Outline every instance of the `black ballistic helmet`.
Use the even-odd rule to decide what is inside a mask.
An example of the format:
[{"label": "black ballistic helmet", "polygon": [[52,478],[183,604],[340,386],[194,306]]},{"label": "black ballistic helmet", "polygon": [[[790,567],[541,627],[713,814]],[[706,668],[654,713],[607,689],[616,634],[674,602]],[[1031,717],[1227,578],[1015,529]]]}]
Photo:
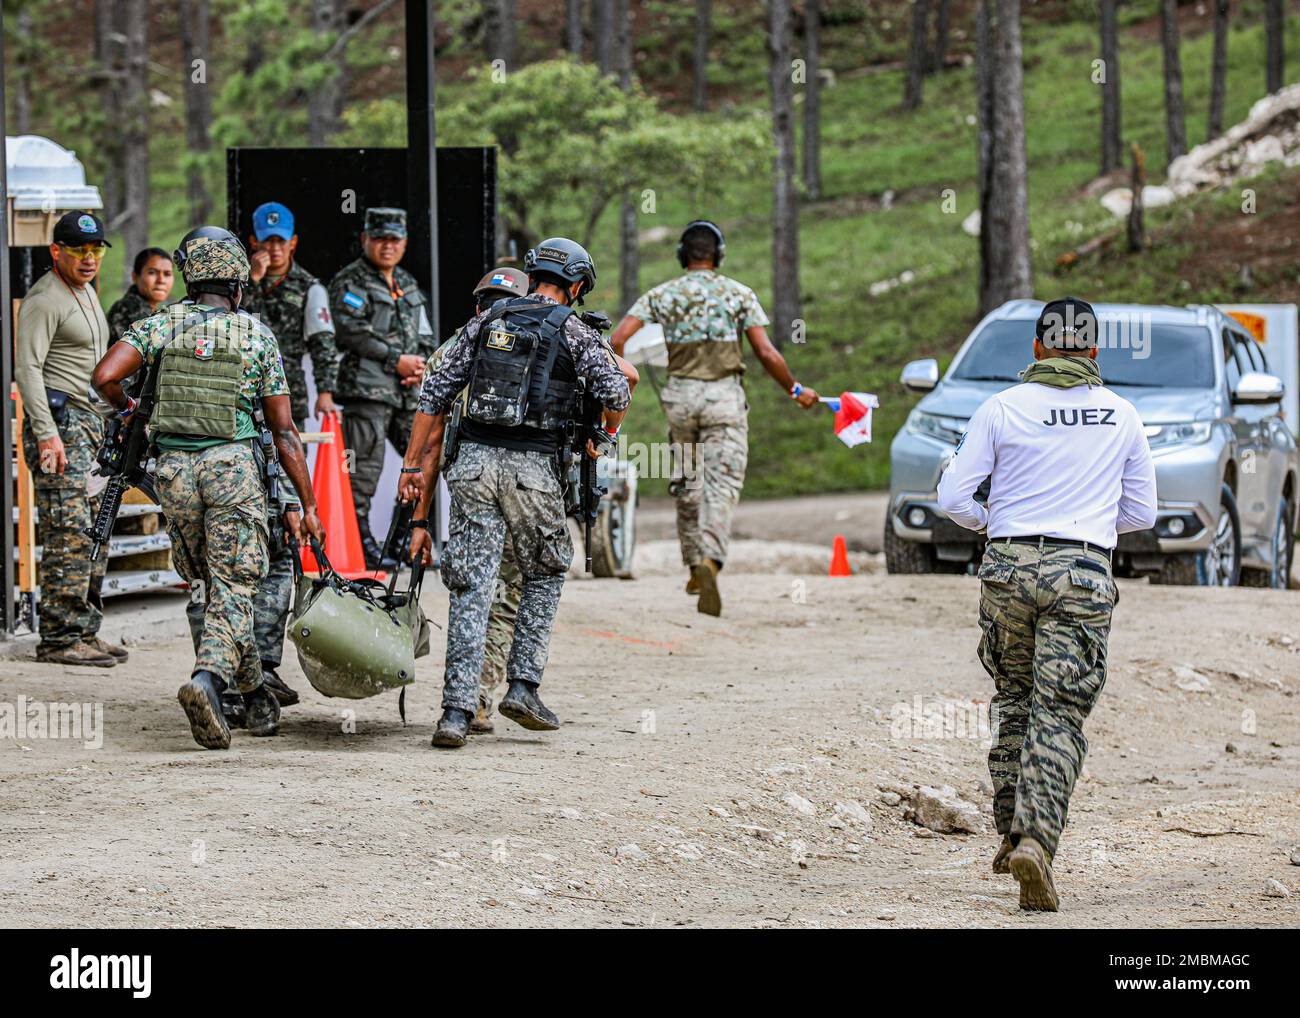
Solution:
[{"label": "black ballistic helmet", "polygon": [[714,222],[704,219],[696,219],[687,224],[679,240],[676,251],[676,255],[680,265],[685,268],[689,261],[686,250],[686,243],[687,235],[696,230],[705,230],[711,233],[715,239],[715,267],[720,266],[725,256],[726,245],[722,231]]},{"label": "black ballistic helmet", "polygon": [[593,289],[596,281],[596,269],[590,255],[582,246],[567,238],[556,237],[546,239],[526,253],[523,266],[528,275],[547,274],[558,277],[570,284],[581,281],[582,285],[575,300],[580,304],[583,297]]},{"label": "black ballistic helmet", "polygon": [[1098,340],[1098,325],[1095,312],[1091,304],[1081,299],[1068,296],[1045,304],[1035,325],[1035,338],[1050,350],[1084,351],[1096,347]]}]

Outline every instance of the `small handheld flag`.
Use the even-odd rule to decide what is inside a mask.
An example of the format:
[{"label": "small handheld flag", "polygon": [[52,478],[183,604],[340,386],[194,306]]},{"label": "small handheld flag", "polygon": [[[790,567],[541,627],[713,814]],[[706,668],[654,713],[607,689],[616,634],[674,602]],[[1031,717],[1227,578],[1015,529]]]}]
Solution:
[{"label": "small handheld flag", "polygon": [[871,443],[871,411],[879,406],[878,398],[873,394],[858,392],[844,392],[838,397],[819,397],[820,401],[827,404],[835,414],[834,425],[836,435],[850,448],[863,443]]}]

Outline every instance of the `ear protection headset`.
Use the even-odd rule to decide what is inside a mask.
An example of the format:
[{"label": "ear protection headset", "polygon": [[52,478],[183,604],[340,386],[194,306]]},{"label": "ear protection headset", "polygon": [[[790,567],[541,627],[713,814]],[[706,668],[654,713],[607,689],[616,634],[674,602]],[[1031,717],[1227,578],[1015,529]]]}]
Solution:
[{"label": "ear protection headset", "polygon": [[697,219],[688,223],[682,234],[676,249],[676,255],[680,265],[685,268],[688,263],[685,247],[686,234],[697,228],[704,228],[708,230],[714,235],[716,242],[716,250],[715,267],[720,266],[725,256],[725,240],[721,229],[713,222],[703,219]]}]

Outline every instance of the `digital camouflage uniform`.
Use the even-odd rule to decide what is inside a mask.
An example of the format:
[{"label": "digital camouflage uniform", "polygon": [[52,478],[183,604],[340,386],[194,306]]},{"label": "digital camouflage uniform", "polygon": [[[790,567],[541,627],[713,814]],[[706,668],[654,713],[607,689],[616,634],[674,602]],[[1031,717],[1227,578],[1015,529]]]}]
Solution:
[{"label": "digital camouflage uniform", "polygon": [[678,533],[683,563],[691,567],[708,558],[723,564],[727,557],[732,517],[743,487],[748,453],[747,403],[741,379],[744,371],[741,342],[747,328],[770,323],[753,290],[715,271],[700,269],[685,273],[646,292],[630,308],[627,315],[663,326],[668,353],[668,380],[660,394],[673,450],[674,476],[670,489],[676,500]]},{"label": "digital camouflage uniform", "polygon": [[278,343],[290,392],[293,418],[301,428],[308,417],[307,389],[303,358],[310,353],[316,391],[334,393],[337,383],[340,354],[335,344],[333,320],[324,286],[312,274],[292,261],[288,272],[276,280],[267,276],[246,288],[242,306],[271,329]]},{"label": "digital camouflage uniform", "polygon": [[[445,472],[452,496],[449,540],[442,557],[441,574],[450,594],[445,680],[442,707],[476,712],[480,678],[483,671],[490,605],[497,590],[505,539],[508,534],[523,582],[506,667],[508,680],[540,685],[548,655],[549,641],[564,581],[573,553],[554,454],[492,446],[461,440],[455,462]],[[588,390],[606,409],[624,410],[630,401],[628,384],[602,335],[573,315],[565,321],[564,332],[578,376],[587,380]],[[435,416],[444,413],[469,380],[476,353],[481,313],[464,326],[460,341],[448,346],[439,369],[425,379],[420,392],[419,412]],[[555,302],[535,294],[529,300]]]},{"label": "digital camouflage uniform", "polygon": [[[500,568],[488,614],[488,622],[485,641],[484,663],[481,675],[478,695],[480,706],[485,713],[490,712],[496,693],[506,681],[507,666],[522,590],[523,578],[516,561],[508,532],[504,537]],[[458,333],[431,356],[426,364],[425,380],[439,367],[446,350],[460,338]]]},{"label": "digital camouflage uniform", "polygon": [[110,329],[110,341],[115,342],[120,340],[128,329],[136,322],[152,315],[155,311],[148,300],[141,294],[133,283],[127,287],[122,297],[112,304],[107,313],[107,319]]},{"label": "digital camouflage uniform", "polygon": [[[192,585],[192,611],[202,605],[202,628],[194,671],[209,670],[247,694],[262,684],[262,671],[254,636],[253,596],[268,567],[268,507],[265,487],[253,448],[257,432],[251,416],[255,400],[289,393],[276,342],[269,329],[247,314],[221,313],[181,334],[175,342],[192,341],[214,345],[230,342],[241,356],[235,438],[231,441],[168,431],[162,395],[168,372],[161,372],[153,438],[158,447],[157,486],[178,573]],[[204,305],[177,305],[134,326],[124,337],[149,363],[160,354],[177,321]]]},{"label": "digital camouflage uniform", "polygon": [[1109,556],[1101,549],[1015,544],[994,540],[988,543],[979,572],[981,584],[979,656],[997,689],[990,705],[992,744],[989,757],[997,832],[1035,838],[1049,855],[1054,854],[1066,820],[1069,800],[1088,747],[1081,728],[1101,693],[1106,677],[1107,641],[1117,589],[1112,577]]},{"label": "digital camouflage uniform", "polygon": [[62,475],[41,472],[37,440],[29,418],[25,418],[22,433],[23,454],[33,479],[43,555],[37,569],[40,589],[40,648],[54,651],[96,637],[102,621],[102,603],[100,590],[108,559],[106,550],[93,565],[90,561],[92,541],[83,531],[91,526],[99,510],[100,498],[87,495],[87,484],[103,434],[104,422],[98,414],[68,405],[66,422],[56,428],[64,444],[67,463]]},{"label": "digital camouflage uniform", "polygon": [[336,395],[345,405],[342,421],[346,445],[354,457],[351,484],[358,521],[364,533],[369,527],[370,504],[383,469],[386,440],[400,451],[405,450],[419,398],[419,385],[402,387],[396,373],[398,360],[402,354],[414,354],[425,360],[436,347],[423,296],[414,277],[400,266],[395,267],[393,290],[378,269],[363,256],[343,268],[329,283],[329,297],[335,323],[337,345],[342,354]]},{"label": "digital camouflage uniform", "polygon": [[[307,387],[303,359],[310,352],[316,392],[333,392],[337,384],[339,353],[334,341],[334,326],[325,287],[295,260],[286,274],[273,281],[269,276],[247,286],[242,306],[269,327],[276,337],[291,398],[292,417],[301,428],[308,417]],[[266,668],[276,669],[282,661],[285,629],[293,591],[293,555],[282,541],[270,548],[270,566],[254,597],[254,629],[259,655]],[[297,497],[288,483],[282,483],[279,504],[270,508],[273,513],[282,514],[286,501],[297,502]]]}]

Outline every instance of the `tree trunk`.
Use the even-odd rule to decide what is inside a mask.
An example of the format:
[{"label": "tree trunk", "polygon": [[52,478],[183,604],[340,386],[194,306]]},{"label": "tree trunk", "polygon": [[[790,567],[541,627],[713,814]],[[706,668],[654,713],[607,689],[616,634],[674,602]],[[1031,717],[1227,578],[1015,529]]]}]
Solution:
[{"label": "tree trunk", "polygon": [[1023,74],[1019,0],[995,0],[995,19],[990,28],[991,126],[987,167],[988,190],[983,204],[987,213],[980,224],[982,237],[987,233],[987,244],[980,244],[986,264],[980,275],[986,286],[981,295],[982,310],[986,312],[1009,300],[1032,296],[1032,264],[1030,255],[1023,94]]},{"label": "tree trunk", "polygon": [[928,16],[930,0],[912,0],[912,16],[911,39],[906,72],[903,105],[904,110],[915,110],[921,103],[923,78],[928,58]]},{"label": "tree trunk", "polygon": [[799,278],[798,205],[795,177],[796,167],[793,117],[792,50],[792,18],[789,0],[768,0],[768,47],[771,60],[769,77],[775,149],[773,171],[773,296],[772,341],[781,347],[788,339],[796,321],[802,318]]},{"label": "tree trunk", "polygon": [[128,215],[123,230],[125,249],[123,283],[129,283],[131,263],[135,253],[148,246],[150,209],[148,131],[149,112],[148,65],[148,0],[125,0],[126,72],[124,95],[124,155],[125,203]]},{"label": "tree trunk", "polygon": [[[620,312],[625,312],[634,302],[639,295],[639,251],[637,205],[634,192],[623,195],[620,214]],[[625,90],[630,90],[632,77],[631,19],[628,0],[616,0],[616,36],[620,85]]]},{"label": "tree trunk", "polygon": [[[308,141],[312,147],[324,147],[340,128],[348,74],[345,47],[339,49],[329,79],[313,90],[308,97]],[[312,0],[312,27],[323,54],[346,26],[346,0]]]},{"label": "tree trunk", "polygon": [[22,7],[17,16],[18,37],[21,41],[16,48],[14,101],[16,135],[25,135],[31,132],[31,47],[35,40],[33,19],[30,7]]},{"label": "tree trunk", "polygon": [[1210,99],[1207,130],[1207,141],[1218,137],[1222,132],[1226,86],[1227,60],[1227,39],[1230,14],[1230,0],[1215,0],[1215,14]]},{"label": "tree trunk", "polygon": [[502,60],[507,71],[513,69],[516,43],[516,21],[515,0],[484,0],[485,43],[485,54],[489,62]]},{"label": "tree trunk", "polygon": [[819,0],[805,0],[805,42],[806,76],[804,114],[803,177],[806,194],[809,199],[816,200],[821,196],[820,150],[820,29],[821,13]]},{"label": "tree trunk", "polygon": [[609,75],[614,72],[616,56],[615,33],[615,0],[592,0],[592,29],[595,61],[602,75]]},{"label": "tree trunk", "polygon": [[1270,94],[1277,92],[1283,87],[1284,81],[1285,0],[1265,0],[1266,66],[1266,91]]},{"label": "tree trunk", "polygon": [[191,158],[187,170],[187,193],[190,220],[196,224],[207,222],[210,217],[212,205],[205,177],[207,158],[210,148],[211,112],[209,75],[210,51],[210,29],[209,0],[180,0],[179,14],[183,61],[182,74],[182,90],[185,102],[187,155]]},{"label": "tree trunk", "polygon": [[1177,18],[1177,0],[1162,0],[1161,11],[1167,144],[1167,159],[1169,163],[1187,152],[1187,148],[1179,49],[1179,36]]},{"label": "tree trunk", "polygon": [[933,49],[929,52],[928,67],[928,73],[935,73],[943,69],[950,32],[950,0],[939,0],[935,20],[935,35]]},{"label": "tree trunk", "polygon": [[122,8],[118,0],[95,0],[95,56],[98,72],[103,77],[98,89],[102,116],[106,126],[100,139],[102,165],[101,188],[105,223],[115,224],[123,212],[124,203],[123,184],[125,177],[122,165],[123,154],[119,126],[122,122],[122,87],[119,75],[125,66],[122,42]]},{"label": "tree trunk", "polygon": [[1122,167],[1121,113],[1120,104],[1120,71],[1117,36],[1117,0],[1100,0],[1101,23],[1100,56],[1104,78],[1102,85],[1101,136],[1101,174],[1105,175]]},{"label": "tree trunk", "polygon": [[583,49],[583,33],[582,0],[566,0],[566,49],[568,53],[580,59]]},{"label": "tree trunk", "polygon": [[692,106],[694,110],[701,112],[707,110],[707,84],[708,54],[711,20],[711,0],[696,0],[696,13],[694,27]]},{"label": "tree trunk", "polygon": [[1144,189],[1146,181],[1145,155],[1135,141],[1131,146],[1132,164],[1131,182],[1132,200],[1127,222],[1127,231],[1128,251],[1133,252],[1141,251],[1145,245],[1144,229]]}]

